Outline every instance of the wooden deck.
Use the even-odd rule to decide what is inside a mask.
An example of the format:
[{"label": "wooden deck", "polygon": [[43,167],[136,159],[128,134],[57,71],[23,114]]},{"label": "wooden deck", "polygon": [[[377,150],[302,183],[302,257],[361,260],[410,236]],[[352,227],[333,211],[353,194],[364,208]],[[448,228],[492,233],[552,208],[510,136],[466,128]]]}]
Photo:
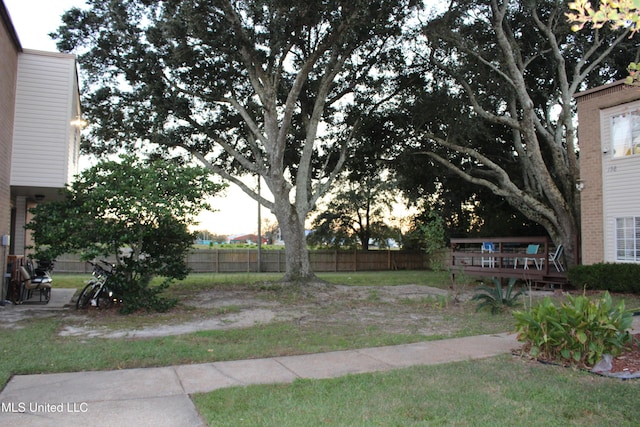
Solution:
[{"label": "wooden deck", "polygon": [[[568,284],[566,271],[558,271],[552,263],[548,261],[549,255],[556,248],[551,246],[550,240],[546,237],[524,237],[488,238],[451,238],[452,253],[450,269],[453,276],[461,273],[471,276],[487,276],[501,278],[514,278],[524,280],[537,287],[561,287]],[[535,256],[525,254],[528,244],[536,244],[540,245],[536,256],[538,265],[530,261],[526,269],[523,261],[525,257],[533,258]],[[494,246],[494,253],[482,252],[483,242],[492,242]]]}]

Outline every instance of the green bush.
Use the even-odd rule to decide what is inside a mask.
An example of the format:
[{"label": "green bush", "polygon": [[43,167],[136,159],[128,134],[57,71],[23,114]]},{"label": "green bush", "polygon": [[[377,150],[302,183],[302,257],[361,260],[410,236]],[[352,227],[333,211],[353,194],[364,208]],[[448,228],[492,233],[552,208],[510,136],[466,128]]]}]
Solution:
[{"label": "green bush", "polygon": [[605,290],[611,292],[634,293],[640,294],[640,264],[622,263],[600,263],[591,265],[580,265],[570,268],[568,272],[568,278],[573,287],[584,289]]},{"label": "green bush", "polygon": [[150,287],[151,275],[132,275],[122,271],[116,270],[110,278],[108,283],[116,299],[121,301],[120,314],[130,314],[140,310],[165,312],[174,307],[177,303],[176,298],[166,298],[161,295],[163,291],[167,289],[173,279],[167,278],[159,285]]},{"label": "green bush", "polygon": [[594,365],[606,354],[618,355],[625,346],[631,343],[632,337],[628,331],[632,322],[632,313],[625,310],[624,300],[614,307],[610,296],[607,291],[599,300],[592,301],[584,295],[576,297],[569,296],[567,301],[558,308],[548,296],[529,312],[523,311],[514,312],[519,341],[524,342],[524,347],[533,358],[589,367]]},{"label": "green bush", "polygon": [[477,312],[485,308],[489,308],[492,314],[496,314],[505,311],[507,307],[513,307],[519,305],[518,298],[526,292],[522,289],[514,293],[515,278],[510,278],[507,287],[503,289],[500,279],[496,278],[493,278],[494,287],[491,287],[484,285],[478,287],[475,294],[472,299],[479,302],[476,308]]}]

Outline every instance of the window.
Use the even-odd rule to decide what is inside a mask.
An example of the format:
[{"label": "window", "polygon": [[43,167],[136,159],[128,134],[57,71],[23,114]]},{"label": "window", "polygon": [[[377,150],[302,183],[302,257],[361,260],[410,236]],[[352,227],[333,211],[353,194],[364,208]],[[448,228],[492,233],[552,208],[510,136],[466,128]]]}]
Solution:
[{"label": "window", "polygon": [[613,157],[617,158],[640,154],[640,111],[632,112],[612,117],[611,122],[611,144]]},{"label": "window", "polygon": [[616,218],[616,260],[621,261],[640,261],[640,217],[625,217],[621,218]]}]

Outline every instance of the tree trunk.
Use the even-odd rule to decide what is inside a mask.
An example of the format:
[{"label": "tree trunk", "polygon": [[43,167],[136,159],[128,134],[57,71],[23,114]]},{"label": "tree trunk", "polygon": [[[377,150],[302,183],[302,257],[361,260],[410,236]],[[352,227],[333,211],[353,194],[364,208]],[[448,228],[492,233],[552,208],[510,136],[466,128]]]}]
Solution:
[{"label": "tree trunk", "polygon": [[556,211],[557,219],[557,226],[545,227],[549,233],[552,240],[556,245],[562,244],[564,248],[564,255],[566,267],[568,268],[579,264],[580,260],[579,240],[580,232],[580,218],[574,216],[572,211],[562,210],[564,211]]},{"label": "tree trunk", "polygon": [[577,238],[580,234],[579,230],[575,226],[572,230],[564,229],[560,230],[561,234],[560,235],[558,241],[562,243],[564,247],[564,256],[566,263],[566,267],[568,268],[579,264],[580,261],[579,256],[579,250]]},{"label": "tree trunk", "polygon": [[308,282],[317,279],[311,267],[307,245],[305,231],[305,218],[300,218],[294,207],[289,202],[283,203],[279,203],[276,199],[275,208],[273,212],[277,219],[282,233],[282,238],[285,243],[285,250],[286,270],[283,279],[284,282]]},{"label": "tree trunk", "polygon": [[357,233],[358,236],[361,243],[362,250],[364,251],[368,251],[369,249],[370,232],[368,230],[364,230],[360,224],[361,230],[361,231]]}]

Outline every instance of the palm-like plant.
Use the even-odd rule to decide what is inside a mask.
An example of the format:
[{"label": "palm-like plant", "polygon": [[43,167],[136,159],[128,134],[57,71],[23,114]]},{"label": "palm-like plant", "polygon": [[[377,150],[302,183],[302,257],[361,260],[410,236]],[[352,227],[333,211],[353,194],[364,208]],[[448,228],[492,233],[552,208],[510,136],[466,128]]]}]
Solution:
[{"label": "palm-like plant", "polygon": [[518,297],[526,293],[524,289],[516,290],[514,289],[516,278],[510,278],[507,287],[503,289],[500,279],[493,277],[494,287],[483,285],[479,286],[472,300],[479,302],[475,310],[479,311],[485,308],[489,308],[492,314],[496,314],[502,312],[508,307],[513,307],[519,305]]}]

